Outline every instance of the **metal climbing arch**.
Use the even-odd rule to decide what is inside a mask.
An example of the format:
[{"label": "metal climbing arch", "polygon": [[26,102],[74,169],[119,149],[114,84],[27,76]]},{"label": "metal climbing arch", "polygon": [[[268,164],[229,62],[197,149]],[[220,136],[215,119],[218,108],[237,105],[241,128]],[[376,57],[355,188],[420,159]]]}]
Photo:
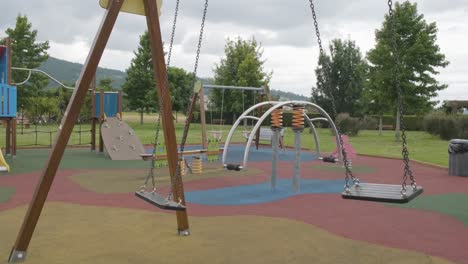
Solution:
[{"label": "metal climbing arch", "polygon": [[[317,120],[327,120],[334,132],[336,138],[336,142],[339,142],[338,131],[332,119],[324,109],[313,103],[305,101],[287,101],[283,102],[273,101],[267,101],[265,102],[259,103],[251,107],[242,113],[231,128],[225,142],[222,160],[224,167],[229,170],[239,170],[247,168],[248,159],[250,147],[254,139],[255,135],[260,128],[262,124],[270,115],[274,110],[279,109],[285,106],[291,106],[295,105],[308,106],[312,107],[318,111],[323,117]],[[244,152],[242,164],[227,164],[227,156],[229,151],[229,147],[236,128],[246,119],[254,120],[255,124],[248,138]],[[264,106],[271,106],[261,117],[257,117],[250,115],[254,110]],[[311,119],[305,114],[304,114],[306,122],[310,125],[315,118]],[[342,160],[341,152],[341,147],[338,143],[337,148],[340,150],[338,159]],[[315,129],[313,129],[313,133],[315,133]]]}]

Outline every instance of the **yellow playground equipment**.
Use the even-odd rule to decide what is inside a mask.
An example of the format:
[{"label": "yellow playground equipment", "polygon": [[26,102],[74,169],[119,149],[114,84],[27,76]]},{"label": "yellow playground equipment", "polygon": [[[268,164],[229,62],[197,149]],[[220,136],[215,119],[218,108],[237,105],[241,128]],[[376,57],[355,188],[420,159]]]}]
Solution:
[{"label": "yellow playground equipment", "polygon": [[0,149],[0,172],[9,172],[10,170],[10,168],[8,164],[4,158],[2,151]]},{"label": "yellow playground equipment", "polygon": [[[126,0],[128,1],[124,1],[123,6],[122,4],[121,11],[123,12],[135,14],[140,15],[145,15],[144,3],[140,0]],[[109,4],[109,0],[100,0],[99,3],[101,7],[107,9],[107,8]],[[161,12],[162,0],[158,0],[156,1],[158,8],[158,14],[161,15]]]}]

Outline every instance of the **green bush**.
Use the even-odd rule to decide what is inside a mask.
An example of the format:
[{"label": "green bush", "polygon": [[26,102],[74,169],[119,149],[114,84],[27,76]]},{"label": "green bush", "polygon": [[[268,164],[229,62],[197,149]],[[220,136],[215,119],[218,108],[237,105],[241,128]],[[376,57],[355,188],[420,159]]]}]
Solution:
[{"label": "green bush", "polygon": [[423,120],[423,126],[425,131],[432,135],[434,135],[438,136],[439,135],[439,131],[440,121],[439,123],[440,117],[441,115],[437,113],[432,113],[427,115],[426,115]]},{"label": "green bush", "polygon": [[459,134],[458,137],[460,138],[467,139],[468,137],[468,117],[464,116],[461,116],[461,118],[459,118],[458,123]]},{"label": "green bush", "polygon": [[452,114],[447,114],[440,112],[437,112],[426,115],[423,121],[425,131],[433,135],[438,136],[442,139],[447,140],[455,138],[468,138],[468,116]]},{"label": "green bush", "polygon": [[[423,120],[420,116],[412,115],[405,115],[404,117],[404,121],[406,130],[415,131],[420,131],[424,130],[423,121]],[[396,117],[395,117],[391,115],[383,115],[382,117],[382,121],[383,125],[390,125],[394,126],[396,122]],[[379,116],[377,115],[372,115],[370,116],[376,119],[379,120]]]},{"label": "green bush", "polygon": [[455,117],[453,116],[447,116],[446,118],[442,118],[440,121],[440,125],[439,136],[443,139],[447,140],[455,138],[457,138],[459,134],[459,130],[457,126],[457,121]]},{"label": "green bush", "polygon": [[351,136],[357,136],[362,127],[362,121],[357,118],[352,117],[347,113],[339,113],[336,119],[336,125],[341,133],[344,134]]},{"label": "green bush", "polygon": [[373,130],[378,129],[378,123],[377,119],[374,118],[369,116],[366,116],[360,120],[361,122],[361,128],[364,129],[369,130]]}]

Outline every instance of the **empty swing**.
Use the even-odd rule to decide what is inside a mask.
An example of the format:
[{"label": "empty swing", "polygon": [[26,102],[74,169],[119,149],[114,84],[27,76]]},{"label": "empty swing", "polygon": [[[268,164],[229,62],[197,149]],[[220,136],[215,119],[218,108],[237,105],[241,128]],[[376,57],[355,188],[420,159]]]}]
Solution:
[{"label": "empty swing", "polygon": [[[140,198],[145,201],[162,209],[169,210],[182,211],[186,209],[185,205],[183,203],[183,184],[181,176],[182,171],[181,167],[184,161],[181,155],[183,154],[185,145],[191,120],[193,116],[193,110],[195,106],[195,100],[192,100],[187,110],[188,111],[183,133],[178,159],[175,176],[173,180],[171,180],[171,190],[168,196],[164,197],[157,192],[155,177],[155,169],[156,157],[154,157],[158,143],[159,134],[163,104],[160,105],[160,112],[157,121],[155,135],[155,139],[153,143],[153,157],[151,160],[151,165],[143,186],[141,186],[139,190],[135,192],[136,197]],[[193,76],[196,76],[193,80],[192,87],[199,86],[196,79],[199,58],[201,50],[203,35],[205,21],[208,8],[208,0],[205,0],[202,21],[199,34],[198,45],[194,66]],[[170,63],[178,13],[179,0],[177,0],[170,42],[166,67],[168,67]],[[163,96],[168,89],[168,78],[166,74],[164,77],[164,85],[162,89]],[[151,190],[146,189],[150,178],[151,180]],[[174,197],[173,190],[177,190],[177,189],[181,191],[175,191],[177,197]]]},{"label": "empty swing", "polygon": [[[345,170],[345,184],[343,193],[341,198],[348,199],[380,202],[395,203],[407,203],[418,196],[423,193],[423,187],[417,185],[409,164],[409,154],[407,146],[406,135],[405,131],[402,92],[399,80],[399,58],[397,52],[396,35],[393,6],[392,0],[388,1],[389,14],[392,38],[392,51],[394,63],[393,81],[398,93],[398,98],[397,103],[400,119],[402,136],[402,159],[404,163],[404,171],[401,185],[366,183],[360,183],[359,179],[354,176],[351,170],[344,145],[343,139],[338,130],[338,132]],[[320,34],[313,0],[309,0],[315,27],[316,34],[321,55],[325,55],[321,42]],[[336,117],[337,113],[334,97],[328,81],[326,86],[332,105],[333,115]],[[410,187],[407,186],[407,177],[411,180]],[[324,78],[316,78],[320,81]],[[350,186],[350,179],[352,183]]]},{"label": "empty swing", "polygon": [[[223,135],[223,127],[222,127],[224,124],[223,116],[224,100],[224,89],[222,89],[221,104],[220,113],[220,117],[219,119],[213,119],[213,109],[210,109],[211,129],[209,132],[212,139],[216,139],[219,142],[221,139]],[[218,124],[218,130],[214,130],[213,127],[214,120],[215,120]]]},{"label": "empty swing", "polygon": [[[152,158],[150,168],[145,180],[144,184],[135,192],[135,196],[159,208],[166,210],[177,210],[175,211],[185,210],[185,206],[182,204],[182,200],[180,196],[178,197],[177,202],[172,199],[172,189],[170,194],[166,198],[157,192],[157,188],[155,179],[156,157],[155,158],[158,148],[160,147],[159,142],[159,132],[161,125],[162,106],[161,104],[160,109],[156,123],[155,136],[153,144]],[[178,12],[179,0],[177,0],[176,5],[169,49],[168,54],[167,62],[167,66],[169,66],[171,57],[174,37],[176,26]],[[179,173],[177,173],[175,181],[171,181],[174,186],[176,180],[181,184],[182,184]],[[165,85],[162,91],[164,92],[167,88],[168,80],[166,75],[165,81]],[[151,179],[151,186],[152,188],[148,190],[147,186],[150,179]]]}]

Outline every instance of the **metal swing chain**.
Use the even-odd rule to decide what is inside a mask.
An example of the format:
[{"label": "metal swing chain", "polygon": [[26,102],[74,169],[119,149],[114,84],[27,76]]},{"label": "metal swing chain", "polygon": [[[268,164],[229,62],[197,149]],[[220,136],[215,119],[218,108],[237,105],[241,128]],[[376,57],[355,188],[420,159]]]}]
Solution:
[{"label": "metal swing chain", "polygon": [[[344,144],[341,132],[340,132],[338,126],[337,128],[339,138],[339,142],[341,150],[342,150],[343,162],[345,169],[345,183],[344,190],[349,192],[349,180],[352,180],[353,184],[358,185],[360,180],[354,176],[349,165],[349,161],[347,157],[347,153],[345,147],[344,149]],[[334,96],[331,90],[329,78],[328,74],[329,70],[328,66],[329,65],[325,64],[325,73],[321,78],[317,78],[321,85],[326,88],[331,100],[332,105],[332,109],[335,119],[337,115],[337,108],[335,102]],[[321,37],[319,29],[318,22],[315,10],[315,6],[313,0],[309,0],[312,13],[317,40],[321,56],[324,56],[325,54],[322,44]],[[323,82],[322,78],[326,78],[326,86]]]},{"label": "metal swing chain", "polygon": [[399,70],[400,62],[398,54],[396,35],[395,20],[395,16],[393,8],[393,4],[392,0],[388,0],[388,5],[389,11],[388,13],[389,17],[392,41],[392,49],[394,64],[394,70],[393,74],[394,78],[393,82],[397,89],[398,97],[397,101],[399,114],[399,119],[401,128],[402,148],[402,153],[404,165],[404,172],[402,186],[402,194],[406,194],[406,182],[409,175],[411,183],[412,188],[415,189],[417,187],[415,179],[409,165],[409,152],[407,146],[407,141],[406,137],[404,120],[403,116],[405,111],[404,110],[404,106],[403,97],[400,80],[400,68]]},{"label": "metal swing chain", "polygon": [[167,58],[167,67],[169,67],[171,59],[172,52],[175,35],[175,34],[177,23],[178,14],[179,10],[179,6],[180,0],[177,0],[176,3],[174,16],[172,29],[171,34],[170,43]]},{"label": "metal swing chain", "polygon": [[223,117],[224,105],[225,89],[222,89],[222,99],[220,113],[221,111],[220,116],[220,117],[219,130],[222,135],[223,127]]},{"label": "metal swing chain", "polygon": [[[159,133],[161,125],[161,105],[160,109],[156,123],[155,137],[154,137],[152,158],[150,167],[150,171],[147,176],[144,184],[140,189],[145,191],[150,177],[152,181],[153,192],[156,192],[156,188],[155,179],[154,173],[156,160],[155,159],[156,149],[159,144]],[[170,41],[167,60],[166,67],[169,68],[171,58],[176,28],[179,9],[180,0],[177,0],[174,15],[173,25],[172,28]],[[167,77],[164,85],[167,85]]]},{"label": "metal swing chain", "polygon": [[[176,178],[172,186],[174,188],[176,183],[178,188],[180,191],[182,188],[181,169],[180,162],[183,158],[182,157],[188,135],[189,125],[189,114],[192,107],[192,100],[190,100],[186,113],[186,118],[182,137],[180,147],[180,153],[178,159],[176,174]],[[203,15],[201,24],[200,29],[195,61],[194,65],[193,76],[192,88],[195,86],[199,60],[202,45],[204,28],[208,7],[208,0],[205,0]],[[178,202],[181,203],[181,193],[178,193]]]}]

